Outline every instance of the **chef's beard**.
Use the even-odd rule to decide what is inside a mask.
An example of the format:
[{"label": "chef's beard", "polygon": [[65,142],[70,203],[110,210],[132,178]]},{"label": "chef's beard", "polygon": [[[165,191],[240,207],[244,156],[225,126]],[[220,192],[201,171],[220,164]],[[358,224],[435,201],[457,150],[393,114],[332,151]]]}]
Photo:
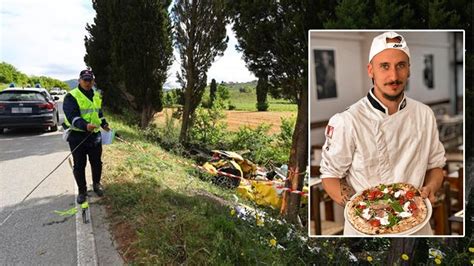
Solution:
[{"label": "chef's beard", "polygon": [[404,88],[399,94],[395,95],[391,95],[384,93],[382,93],[383,97],[388,100],[391,101],[398,101],[400,99],[404,92]]},{"label": "chef's beard", "polygon": [[[405,89],[405,87],[401,90],[399,94],[395,95],[392,95],[382,92],[382,96],[387,100],[392,101],[394,102],[399,100],[403,94]],[[398,80],[394,80],[396,81],[388,82],[383,84],[384,86],[398,84],[396,85],[401,85],[404,83]]]}]

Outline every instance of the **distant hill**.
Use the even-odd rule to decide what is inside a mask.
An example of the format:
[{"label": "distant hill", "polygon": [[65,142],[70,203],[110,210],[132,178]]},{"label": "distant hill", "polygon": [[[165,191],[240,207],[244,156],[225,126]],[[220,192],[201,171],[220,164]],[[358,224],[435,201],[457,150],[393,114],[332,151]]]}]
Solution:
[{"label": "distant hill", "polygon": [[78,84],[78,80],[76,79],[72,79],[64,81],[67,85],[68,84],[71,89],[76,88]]},{"label": "distant hill", "polygon": [[244,82],[225,82],[221,83],[223,84],[230,89],[235,89],[239,90],[242,88],[246,88],[250,89],[251,88],[255,88],[257,84],[257,80],[252,80],[254,81]]},{"label": "distant hill", "polygon": [[[242,83],[236,82],[222,82],[230,89],[234,89],[238,90],[241,88],[255,88],[257,84],[257,80],[253,80],[255,81],[243,82]],[[75,88],[78,84],[78,80],[76,79],[72,79],[64,81],[67,85],[68,84],[71,89]],[[167,83],[163,84],[163,86],[164,91],[166,91],[172,90],[177,88],[173,88],[171,83]]]},{"label": "distant hill", "polygon": [[20,87],[29,85],[31,86],[35,86],[35,84],[40,84],[40,86],[45,88],[50,89],[54,87],[59,87],[63,89],[68,89],[67,84],[59,80],[50,77],[44,76],[32,76],[34,75],[29,76],[16,69],[16,67],[8,63],[4,62],[0,62],[0,84],[5,84],[2,87],[7,85],[11,83],[15,83],[15,86]]}]

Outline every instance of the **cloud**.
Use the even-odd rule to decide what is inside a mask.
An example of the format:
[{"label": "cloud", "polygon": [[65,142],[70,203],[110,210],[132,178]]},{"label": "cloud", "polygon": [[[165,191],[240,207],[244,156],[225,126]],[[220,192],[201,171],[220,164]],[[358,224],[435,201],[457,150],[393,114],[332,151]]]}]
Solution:
[{"label": "cloud", "polygon": [[[246,67],[241,53],[236,50],[235,47],[238,43],[234,32],[232,29],[232,25],[227,25],[226,28],[229,41],[226,49],[222,57],[217,57],[213,63],[207,74],[209,84],[214,77],[218,83],[222,81],[229,82],[231,81],[236,82],[243,82],[255,80],[256,78]],[[177,87],[181,86],[176,82],[176,72],[180,70],[179,53],[175,49],[174,51],[175,60],[173,63],[168,72],[168,76],[167,83],[172,87]]]},{"label": "cloud", "polygon": [[76,77],[85,66],[83,59],[85,53],[84,36],[88,33],[85,29],[86,23],[91,23],[95,15],[91,1],[73,0],[64,1],[58,0],[50,0],[46,1],[28,0],[17,1],[13,0],[2,0],[1,11],[2,16],[1,25],[2,36],[0,60],[11,64],[21,71],[26,74],[39,76],[44,75],[64,80]]},{"label": "cloud", "polygon": [[[84,38],[88,33],[85,28],[87,23],[92,24],[95,16],[91,1],[75,0],[46,0],[42,1],[34,0],[2,0],[0,8],[1,21],[0,50],[0,61],[4,61],[13,65],[19,70],[27,75],[48,76],[62,80],[66,80],[76,78],[79,72],[86,67],[84,61],[85,50],[84,43]],[[227,31],[229,38],[228,48],[222,57],[217,58],[208,72],[209,83],[213,77],[218,81],[247,81],[255,79],[254,75],[247,70],[240,54],[234,49],[237,42],[229,24]],[[167,83],[174,88],[179,86],[176,82],[176,74],[180,65],[179,54],[175,51],[175,60],[169,70]]]}]

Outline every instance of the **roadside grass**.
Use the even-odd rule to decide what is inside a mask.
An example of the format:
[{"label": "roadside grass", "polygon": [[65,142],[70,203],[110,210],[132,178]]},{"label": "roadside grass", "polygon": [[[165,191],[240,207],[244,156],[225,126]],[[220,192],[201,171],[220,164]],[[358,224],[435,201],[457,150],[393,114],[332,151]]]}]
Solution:
[{"label": "roadside grass", "polygon": [[[297,237],[294,227],[276,219],[268,219],[263,226],[257,223],[258,218],[251,215],[243,219],[236,217],[234,191],[221,188],[212,184],[207,176],[202,174],[193,168],[179,162],[187,160],[164,150],[141,137],[138,128],[130,127],[121,122],[118,117],[108,116],[109,123],[123,138],[144,150],[143,152],[132,146],[117,141],[113,144],[104,146],[103,160],[104,164],[103,181],[106,191],[105,203],[112,223],[118,229],[129,233],[115,232],[116,237],[125,234],[127,243],[121,245],[121,252],[127,263],[138,264],[206,264],[217,265],[290,263],[295,264],[304,264],[305,257],[312,256]],[[248,201],[238,199],[244,204],[251,205]],[[280,243],[286,247],[281,248]]]}]

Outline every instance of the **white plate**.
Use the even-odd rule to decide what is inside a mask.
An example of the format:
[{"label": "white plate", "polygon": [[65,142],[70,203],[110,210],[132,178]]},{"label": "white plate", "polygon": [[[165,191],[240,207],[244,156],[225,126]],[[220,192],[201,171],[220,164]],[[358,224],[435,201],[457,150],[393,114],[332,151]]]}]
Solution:
[{"label": "white plate", "polygon": [[12,107],[11,109],[11,113],[30,113],[32,112],[32,108],[30,107]]},{"label": "white plate", "polygon": [[[426,198],[424,201],[427,208],[427,214],[424,221],[412,228],[395,234],[389,234],[369,235],[361,232],[355,228],[349,220],[348,217],[348,210],[347,206],[350,204],[348,202],[344,210],[344,218],[352,229],[356,232],[361,235],[368,236],[382,236],[386,237],[390,236],[411,235],[415,233],[424,227],[429,221],[432,215],[432,206],[430,201]],[[354,198],[363,193],[363,191],[357,193],[351,197],[350,201],[352,201]]]}]

